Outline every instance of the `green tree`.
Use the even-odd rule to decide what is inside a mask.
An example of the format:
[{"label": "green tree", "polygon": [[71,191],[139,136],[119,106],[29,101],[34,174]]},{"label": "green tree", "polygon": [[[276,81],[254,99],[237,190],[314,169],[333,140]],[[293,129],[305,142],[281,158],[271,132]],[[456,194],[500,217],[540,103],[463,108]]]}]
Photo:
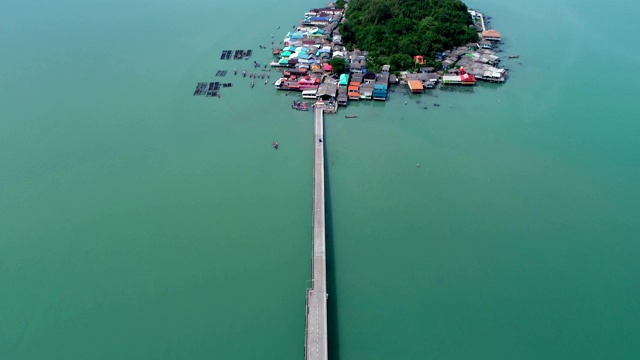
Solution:
[{"label": "green tree", "polygon": [[465,4],[459,0],[351,0],[345,15],[347,21],[339,26],[344,43],[350,48],[359,48],[378,55],[374,61],[368,60],[368,67],[378,66],[386,63],[398,68],[411,66],[405,62],[407,57],[411,58],[415,55],[424,55],[428,60],[433,59],[436,51],[443,51],[478,39],[474,27],[469,27],[473,22]]},{"label": "green tree", "polygon": [[341,74],[345,72],[346,66],[346,60],[342,58],[338,57],[333,57],[329,62],[329,63],[333,68],[333,72],[337,74]]},{"label": "green tree", "polygon": [[337,0],[336,3],[336,8],[340,9],[344,9],[345,3],[345,1],[343,0]]}]

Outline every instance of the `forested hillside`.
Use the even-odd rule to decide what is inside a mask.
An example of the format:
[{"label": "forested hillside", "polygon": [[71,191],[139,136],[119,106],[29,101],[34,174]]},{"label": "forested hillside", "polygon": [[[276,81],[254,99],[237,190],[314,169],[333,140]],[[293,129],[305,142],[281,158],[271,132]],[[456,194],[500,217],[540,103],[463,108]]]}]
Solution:
[{"label": "forested hillside", "polygon": [[356,48],[370,51],[369,66],[378,66],[385,63],[390,64],[395,71],[411,67],[413,55],[424,55],[428,60],[432,59],[436,51],[445,50],[477,40],[477,31],[470,27],[472,20],[465,4],[459,0],[351,0],[346,12],[347,21],[339,27],[344,41],[349,49]]}]

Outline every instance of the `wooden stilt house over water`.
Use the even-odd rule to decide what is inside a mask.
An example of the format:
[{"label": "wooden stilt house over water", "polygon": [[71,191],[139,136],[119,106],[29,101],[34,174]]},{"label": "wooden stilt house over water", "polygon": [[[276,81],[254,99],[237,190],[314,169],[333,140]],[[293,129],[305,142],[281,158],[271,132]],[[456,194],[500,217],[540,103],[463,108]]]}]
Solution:
[{"label": "wooden stilt house over water", "polygon": [[325,83],[320,84],[317,91],[317,95],[316,95],[318,99],[327,100],[329,100],[335,98],[337,93],[337,85],[335,84],[325,82]]},{"label": "wooden stilt house over water", "polygon": [[359,93],[360,84],[359,82],[351,81],[348,87],[348,98],[351,100],[360,100],[360,91]]},{"label": "wooden stilt house over water", "polygon": [[423,91],[423,85],[421,81],[419,80],[408,80],[407,83],[411,92],[414,93],[422,93]]},{"label": "wooden stilt house over water", "polygon": [[339,106],[347,106],[348,104],[349,99],[348,94],[348,90],[346,86],[342,86],[338,88],[338,90],[337,101]]},{"label": "wooden stilt house over water", "polygon": [[388,93],[389,77],[388,73],[383,73],[377,75],[374,86],[373,95],[373,99],[376,100],[386,101]]},{"label": "wooden stilt house over water", "polygon": [[487,30],[482,32],[482,37],[484,40],[493,41],[501,41],[501,35],[498,31],[491,29]]},{"label": "wooden stilt house over water", "polygon": [[443,75],[442,79],[444,85],[476,85],[476,80],[474,75],[467,73],[464,68],[460,68],[460,72],[459,75]]}]

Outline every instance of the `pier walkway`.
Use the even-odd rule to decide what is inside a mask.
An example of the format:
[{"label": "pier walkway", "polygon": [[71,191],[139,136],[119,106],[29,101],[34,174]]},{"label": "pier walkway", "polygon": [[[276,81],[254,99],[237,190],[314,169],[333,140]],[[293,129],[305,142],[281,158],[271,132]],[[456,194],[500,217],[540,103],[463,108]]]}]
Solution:
[{"label": "pier walkway", "polygon": [[314,116],[314,164],[313,219],[312,262],[312,286],[307,291],[305,350],[305,360],[328,360],[327,303],[326,276],[325,217],[324,169],[323,104],[317,104]]}]

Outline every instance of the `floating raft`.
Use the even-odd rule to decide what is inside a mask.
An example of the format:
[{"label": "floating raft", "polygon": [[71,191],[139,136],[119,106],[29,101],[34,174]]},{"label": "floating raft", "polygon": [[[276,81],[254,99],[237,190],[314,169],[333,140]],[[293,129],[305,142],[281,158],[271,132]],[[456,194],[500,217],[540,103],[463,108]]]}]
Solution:
[{"label": "floating raft", "polygon": [[231,57],[233,51],[231,50],[223,50],[220,59],[223,60],[229,60]]},{"label": "floating raft", "polygon": [[246,50],[245,55],[247,58],[251,56],[252,54],[252,50],[250,49],[248,50]]},{"label": "floating raft", "polygon": [[197,85],[195,90],[193,94],[195,96],[205,95],[207,91],[207,87],[208,83],[206,82],[199,82]]},{"label": "floating raft", "polygon": [[209,82],[208,87],[206,92],[206,96],[208,97],[212,97],[217,96],[220,88],[220,83],[218,82]]},{"label": "floating raft", "polygon": [[218,70],[215,76],[225,77],[224,76],[226,75],[227,71],[225,70]]}]

